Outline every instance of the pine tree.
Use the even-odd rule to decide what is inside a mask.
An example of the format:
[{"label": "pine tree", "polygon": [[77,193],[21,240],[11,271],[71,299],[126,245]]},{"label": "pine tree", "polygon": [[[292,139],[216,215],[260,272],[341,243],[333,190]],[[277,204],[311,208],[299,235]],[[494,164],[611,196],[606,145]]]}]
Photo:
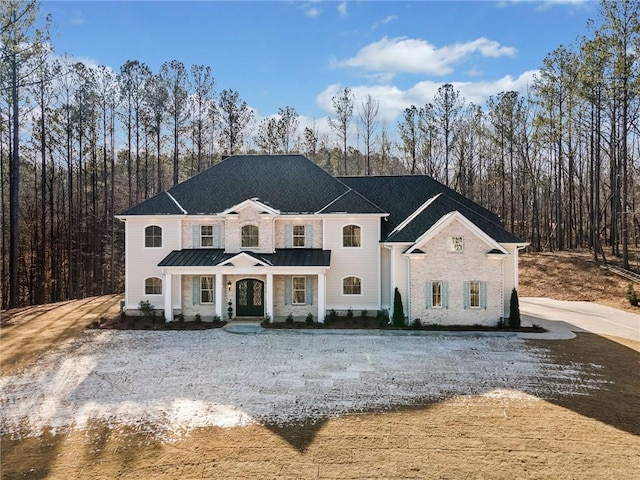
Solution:
[{"label": "pine tree", "polygon": [[509,327],[513,328],[519,328],[521,325],[521,320],[520,315],[518,295],[517,291],[514,287],[511,294],[510,303]]}]

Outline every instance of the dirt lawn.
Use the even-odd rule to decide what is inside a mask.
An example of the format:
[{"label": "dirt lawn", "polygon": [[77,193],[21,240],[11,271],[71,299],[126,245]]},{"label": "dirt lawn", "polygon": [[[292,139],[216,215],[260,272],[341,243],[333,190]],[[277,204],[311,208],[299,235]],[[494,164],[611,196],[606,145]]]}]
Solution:
[{"label": "dirt lawn", "polygon": [[[551,395],[545,400],[526,393],[513,398],[488,394],[452,396],[434,401],[424,401],[380,413],[350,414],[335,418],[270,426],[255,424],[235,428],[207,427],[192,428],[187,435],[167,441],[149,433],[145,425],[111,426],[108,420],[96,421],[82,430],[69,428],[31,438],[3,432],[1,447],[1,478],[112,479],[239,478],[388,478],[392,479],[425,478],[448,479],[473,478],[636,479],[640,466],[640,342],[582,334],[570,341],[523,341],[527,349],[545,349],[550,363],[560,365],[586,379],[595,376],[606,382],[579,395]],[[119,297],[103,297],[3,314],[0,357],[2,380],[25,371],[47,356],[70,347],[87,324],[101,315],[117,312]],[[606,277],[591,277],[591,283],[611,283]],[[526,279],[531,267],[526,265],[520,277]],[[544,279],[542,285],[557,286],[557,282]],[[537,295],[553,297],[551,288]],[[572,277],[572,272],[562,269],[566,279]],[[606,304],[615,298],[604,298]]]}]

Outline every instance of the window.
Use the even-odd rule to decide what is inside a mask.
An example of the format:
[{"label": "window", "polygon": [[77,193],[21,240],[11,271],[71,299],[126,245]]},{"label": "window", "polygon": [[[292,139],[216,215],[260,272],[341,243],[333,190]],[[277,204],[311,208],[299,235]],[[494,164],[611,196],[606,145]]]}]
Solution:
[{"label": "window", "polygon": [[347,277],[343,279],[343,295],[361,295],[361,279],[357,277]]},{"label": "window", "polygon": [[213,225],[202,225],[200,228],[200,247],[213,247],[214,243]]},{"label": "window", "polygon": [[145,248],[162,248],[162,227],[155,225],[145,227]]},{"label": "window", "polygon": [[292,277],[292,304],[297,305],[306,305],[306,277]]},{"label": "window", "polygon": [[208,304],[213,303],[214,295],[214,280],[213,276],[201,276],[200,279],[200,302],[204,304]]},{"label": "window", "polygon": [[432,302],[431,300],[432,307],[443,307],[443,285],[441,281],[434,281],[432,284]]},{"label": "window", "polygon": [[470,308],[480,308],[481,305],[480,302],[481,297],[480,292],[480,281],[470,281],[469,284],[469,304]]},{"label": "window", "polygon": [[152,277],[145,279],[145,295],[162,295],[162,279],[157,277]]},{"label": "window", "polygon": [[305,247],[305,230],[306,230],[304,225],[294,225],[292,228],[292,233],[293,247]]},{"label": "window", "polygon": [[241,246],[244,248],[259,247],[259,228],[255,225],[244,225],[241,230]]},{"label": "window", "polygon": [[448,250],[449,252],[460,253],[464,251],[464,243],[463,236],[451,236],[449,241]]},{"label": "window", "polygon": [[361,228],[356,225],[348,225],[343,228],[343,247],[361,247]]}]

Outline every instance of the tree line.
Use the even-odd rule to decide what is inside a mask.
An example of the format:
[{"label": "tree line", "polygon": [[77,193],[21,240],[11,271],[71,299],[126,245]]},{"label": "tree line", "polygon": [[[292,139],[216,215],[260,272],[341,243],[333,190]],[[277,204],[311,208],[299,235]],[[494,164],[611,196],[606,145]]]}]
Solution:
[{"label": "tree line", "polygon": [[156,73],[140,60],[129,60],[116,71],[104,66],[94,67],[65,56],[55,56],[50,39],[50,18],[41,18],[37,0],[6,0],[0,3],[0,151],[1,279],[2,308],[123,291],[123,228],[113,216],[219,162],[224,155],[239,153],[302,153],[334,175],[428,174],[500,215],[506,227],[530,243],[534,251],[590,247],[596,259],[618,255],[629,268],[629,248],[636,248],[638,232],[636,175],[640,153],[639,5],[637,1],[602,1],[598,18],[586,26],[587,33],[570,46],[560,46],[546,56],[528,92],[504,91],[490,97],[483,106],[466,101],[451,83],[442,85],[434,96],[404,110],[397,126],[384,125],[379,118],[379,100],[369,95],[357,102],[350,87],[342,88],[333,99],[333,110],[327,120],[328,134],[321,134],[317,121],[302,128],[294,106],[282,106],[275,115],[257,121],[253,111],[234,89],[218,91],[211,67],[203,65],[186,66],[178,60],[166,61]]}]

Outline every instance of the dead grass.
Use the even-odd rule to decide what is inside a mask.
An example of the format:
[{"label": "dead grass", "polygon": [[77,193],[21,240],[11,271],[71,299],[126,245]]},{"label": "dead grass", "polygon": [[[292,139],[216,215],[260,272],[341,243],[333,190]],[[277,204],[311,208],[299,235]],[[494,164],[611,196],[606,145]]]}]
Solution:
[{"label": "dead grass", "polygon": [[[545,400],[517,401],[486,397],[465,397],[400,409],[393,412],[352,415],[311,424],[280,427],[256,426],[229,429],[215,428],[200,429],[172,444],[162,443],[145,434],[143,425],[139,429],[112,428],[96,423],[91,429],[23,439],[1,438],[1,479],[170,479],[179,478],[280,479],[361,478],[412,479],[515,479],[599,479],[603,478],[636,479],[640,466],[640,380],[638,373],[640,342],[579,333],[577,339],[565,341],[529,341],[547,350],[555,362],[570,366],[575,362],[590,365],[608,382],[590,395],[560,397]],[[29,366],[33,358],[56,344],[75,335],[102,314],[117,309],[119,297],[103,297],[12,313],[2,318],[2,376]],[[585,255],[540,254],[522,256],[521,295],[592,301],[623,306],[626,282],[590,263]]]},{"label": "dead grass", "polygon": [[[639,313],[640,309],[630,305],[626,297],[627,288],[630,281],[604,269],[598,264],[593,261],[591,252],[585,251],[570,252],[538,253],[521,254],[519,277],[520,288],[519,295],[527,297],[546,297],[559,300],[586,301],[598,303],[616,308]],[[640,285],[635,284],[636,291],[640,291]]]}]

